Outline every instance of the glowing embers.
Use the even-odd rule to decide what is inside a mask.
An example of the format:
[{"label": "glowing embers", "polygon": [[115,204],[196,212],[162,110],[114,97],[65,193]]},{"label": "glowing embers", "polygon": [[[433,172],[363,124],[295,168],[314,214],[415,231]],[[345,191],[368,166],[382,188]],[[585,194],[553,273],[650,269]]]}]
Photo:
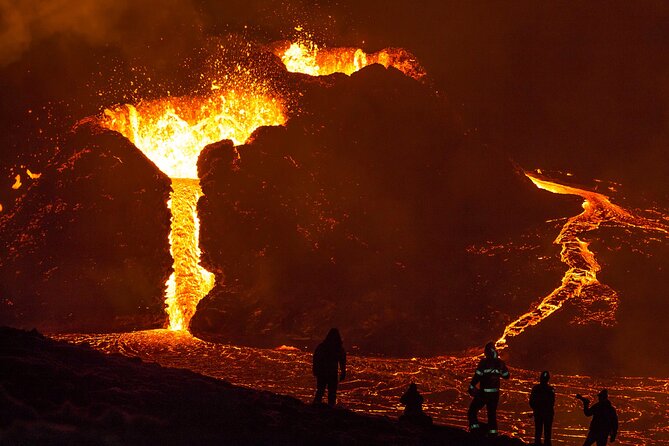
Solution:
[{"label": "glowing embers", "polygon": [[165,173],[172,178],[197,178],[197,159],[201,150],[208,144],[229,138],[236,144],[243,144],[256,128],[267,125],[282,125],[285,121],[282,102],[277,99],[265,94],[250,91],[229,90],[224,92],[214,90],[220,93],[204,97],[177,97],[141,102],[136,106],[126,104],[105,110],[101,122],[103,126],[121,133],[131,141]]},{"label": "glowing embers", "polygon": [[22,186],[21,177],[20,175],[16,175],[14,184],[12,185],[12,189],[17,190]]},{"label": "glowing embers", "polygon": [[611,222],[621,225],[665,233],[669,233],[669,228],[661,223],[633,215],[626,210],[612,203],[606,196],[593,192],[563,185],[542,179],[532,174],[526,174],[537,187],[558,194],[578,195],[584,198],[582,213],[568,219],[554,243],[562,245],[561,259],[569,268],[563,277],[561,285],[545,298],[534,308],[507,325],[502,336],[495,342],[498,348],[506,347],[508,338],[519,335],[528,328],[538,324],[559,309],[569,300],[579,299],[573,303],[580,309],[580,315],[575,318],[573,322],[581,324],[595,322],[604,325],[612,325],[616,323],[615,315],[618,305],[618,295],[614,290],[598,281],[597,273],[602,269],[595,259],[594,253],[589,250],[589,243],[578,238],[583,234],[599,228],[602,223]]},{"label": "glowing embers", "polygon": [[183,330],[188,328],[190,320],[195,312],[197,304],[214,286],[215,276],[199,264],[201,252],[199,246],[199,220],[197,214],[197,202],[202,193],[198,180],[188,179],[172,179],[172,185],[173,191],[168,205],[171,210],[172,216],[170,239],[171,253],[174,260],[174,271],[167,283],[166,301],[171,330]]},{"label": "glowing embers", "polygon": [[282,47],[276,50],[275,54],[280,57],[288,71],[302,73],[314,76],[319,76],[337,73],[343,73],[349,75],[369,65],[377,63],[387,67],[391,66],[401,71],[406,75],[420,80],[426,74],[413,55],[401,48],[387,48],[374,53],[365,53],[362,49],[350,48],[320,48],[312,42],[297,42],[290,44],[289,48]]}]

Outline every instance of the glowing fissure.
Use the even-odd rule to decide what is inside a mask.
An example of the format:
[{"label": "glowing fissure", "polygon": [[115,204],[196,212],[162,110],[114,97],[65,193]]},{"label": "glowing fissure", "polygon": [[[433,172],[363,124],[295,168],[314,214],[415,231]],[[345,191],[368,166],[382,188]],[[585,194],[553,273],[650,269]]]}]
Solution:
[{"label": "glowing fissure", "polygon": [[197,162],[200,152],[206,145],[229,138],[236,144],[243,144],[258,127],[268,125],[282,125],[285,121],[282,101],[266,94],[259,93],[252,88],[221,92],[217,85],[212,84],[212,95],[205,97],[180,97],[141,102],[137,105],[126,104],[105,110],[100,120],[101,125],[122,134],[155,163],[157,167],[172,179],[172,192],[167,204],[171,211],[170,251],[174,260],[173,272],[166,284],[166,311],[169,317],[169,329],[187,331],[198,302],[214,287],[215,276],[200,265],[199,224],[197,213],[197,201],[202,194],[197,173]]},{"label": "glowing fissure", "polygon": [[561,259],[569,268],[563,277],[561,285],[543,299],[532,309],[507,325],[502,335],[496,342],[497,349],[506,348],[508,339],[522,333],[527,329],[539,323],[561,308],[568,300],[579,299],[584,311],[589,311],[590,304],[596,301],[603,305],[604,310],[589,313],[575,321],[581,323],[598,322],[604,325],[611,325],[615,323],[615,315],[618,305],[618,295],[614,290],[598,281],[597,274],[601,269],[595,258],[594,253],[588,249],[589,243],[579,238],[583,234],[596,229],[604,222],[614,222],[624,226],[640,228],[669,234],[669,227],[658,222],[634,215],[613,203],[605,195],[555,183],[528,173],[528,177],[539,188],[558,194],[578,195],[584,198],[582,213],[568,219],[554,242],[562,246]]}]

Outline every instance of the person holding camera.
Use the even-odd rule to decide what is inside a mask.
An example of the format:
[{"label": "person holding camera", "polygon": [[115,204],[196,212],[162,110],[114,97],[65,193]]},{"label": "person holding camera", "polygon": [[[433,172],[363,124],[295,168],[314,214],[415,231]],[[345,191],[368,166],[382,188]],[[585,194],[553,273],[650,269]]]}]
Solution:
[{"label": "person holding camera", "polygon": [[597,446],[605,446],[609,437],[611,442],[615,442],[618,429],[618,419],[616,411],[612,405],[608,398],[608,391],[604,388],[598,395],[598,402],[590,407],[590,400],[578,394],[576,396],[583,404],[584,414],[589,417],[592,416],[589,432],[583,446],[590,446],[596,443]]}]

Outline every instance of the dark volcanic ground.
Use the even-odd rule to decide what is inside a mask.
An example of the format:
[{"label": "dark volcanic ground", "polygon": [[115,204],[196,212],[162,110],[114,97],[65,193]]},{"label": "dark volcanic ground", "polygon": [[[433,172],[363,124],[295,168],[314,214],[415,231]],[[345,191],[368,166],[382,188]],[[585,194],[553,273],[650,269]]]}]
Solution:
[{"label": "dark volcanic ground", "polygon": [[90,445],[143,445],[152,444],[175,445],[362,445],[523,445],[521,441],[501,437],[494,441],[480,439],[458,429],[439,426],[427,429],[409,427],[387,418],[358,415],[344,409],[333,409],[308,406],[293,398],[234,386],[226,382],[184,370],[165,368],[159,365],[117,355],[106,355],[88,348],[51,340],[34,331],[28,332],[0,327],[0,442],[4,445],[46,445],[67,444]]}]

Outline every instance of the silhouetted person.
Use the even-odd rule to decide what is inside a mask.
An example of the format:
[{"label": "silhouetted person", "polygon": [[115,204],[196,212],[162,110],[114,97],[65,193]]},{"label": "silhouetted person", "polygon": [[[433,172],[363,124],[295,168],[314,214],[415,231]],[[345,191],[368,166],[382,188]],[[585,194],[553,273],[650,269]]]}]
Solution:
[{"label": "silhouetted person", "polygon": [[535,426],[535,445],[541,445],[542,430],[544,437],[544,445],[549,446],[551,445],[552,424],[554,416],[555,393],[553,387],[548,384],[550,377],[549,371],[543,371],[540,376],[540,383],[534,386],[530,395],[529,404],[533,411]]},{"label": "silhouetted person", "polygon": [[[313,356],[313,373],[317,381],[317,388],[314,400],[314,404],[321,403],[326,387],[328,388],[328,404],[333,407],[336,403],[336,393],[338,384],[338,380],[344,380],[346,375],[346,353],[343,347],[343,343],[338,329],[332,328],[328,333],[324,341],[319,344],[316,349]],[[338,372],[341,367],[341,373]]]},{"label": "silhouetted person", "polygon": [[477,416],[479,410],[486,405],[488,417],[488,433],[496,436],[498,432],[497,427],[496,412],[499,400],[500,388],[500,378],[508,379],[510,375],[505,363],[499,358],[493,342],[489,342],[484,348],[485,358],[480,361],[469,386],[469,392],[473,397],[468,412],[469,425],[471,431],[478,431],[480,427]]},{"label": "silhouetted person", "polygon": [[577,393],[576,398],[582,401],[585,415],[593,417],[590,426],[588,435],[583,446],[590,446],[595,443],[599,446],[605,446],[610,435],[611,443],[615,441],[617,435],[618,425],[618,418],[615,410],[608,398],[608,391],[605,389],[598,394],[598,402],[591,407],[589,399],[583,397]]},{"label": "silhouetted person", "polygon": [[424,400],[423,396],[419,392],[415,383],[411,383],[407,390],[401,398],[400,402],[405,405],[404,414],[400,417],[400,421],[404,421],[423,426],[432,424],[432,418],[424,413],[422,407]]}]

